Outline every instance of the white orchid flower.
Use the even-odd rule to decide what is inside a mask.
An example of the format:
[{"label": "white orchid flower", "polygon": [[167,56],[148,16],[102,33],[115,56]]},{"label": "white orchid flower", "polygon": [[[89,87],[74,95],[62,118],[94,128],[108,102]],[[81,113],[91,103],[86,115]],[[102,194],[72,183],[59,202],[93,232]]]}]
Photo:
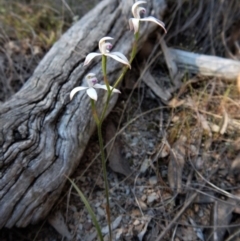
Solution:
[{"label": "white orchid flower", "polygon": [[127,65],[130,69],[131,67],[131,66],[128,60],[122,53],[118,52],[111,52],[110,54],[110,49],[112,48],[112,44],[108,42],[105,41],[109,40],[113,40],[113,38],[111,37],[105,37],[101,39],[100,39],[99,43],[99,47],[100,53],[91,53],[87,55],[85,60],[84,65],[88,65],[91,61],[91,60],[97,56],[101,56],[104,55],[112,58],[116,60],[117,61],[122,62],[120,63]]},{"label": "white orchid flower", "polygon": [[[107,90],[107,86],[105,85],[98,84],[98,79],[97,79],[95,74],[93,73],[89,73],[85,78],[88,85],[88,87],[84,87],[82,86],[74,88],[70,93],[70,100],[72,100],[72,99],[77,92],[82,90],[86,90],[87,93],[90,98],[96,101],[97,101],[97,93],[95,89],[95,88],[100,89],[98,88],[102,89]],[[112,91],[112,92],[117,93],[122,93],[117,89],[113,88],[112,86],[109,86]]]},{"label": "white orchid flower", "polygon": [[148,2],[144,1],[137,1],[137,2],[133,4],[132,9],[132,13],[134,17],[135,18],[130,18],[129,21],[130,30],[134,30],[134,34],[136,34],[139,30],[139,22],[142,21],[148,21],[153,22],[157,24],[163,28],[166,34],[166,32],[167,32],[165,28],[165,24],[161,21],[151,16],[143,18],[141,18],[140,14],[143,13],[143,14],[146,13],[146,9],[142,7],[138,6],[141,4],[145,4]]}]

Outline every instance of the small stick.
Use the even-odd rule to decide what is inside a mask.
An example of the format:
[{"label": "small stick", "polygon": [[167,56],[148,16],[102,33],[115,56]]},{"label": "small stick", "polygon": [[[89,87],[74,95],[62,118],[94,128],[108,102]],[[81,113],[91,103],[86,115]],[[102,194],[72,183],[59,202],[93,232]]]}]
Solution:
[{"label": "small stick", "polygon": [[[183,214],[190,205],[194,200],[197,197],[198,193],[199,192],[195,192],[195,193],[191,195],[191,196],[184,205],[181,209],[173,219],[168,225],[157,238],[156,241],[160,241],[171,228],[175,225],[178,220]],[[199,189],[201,190],[205,185],[204,185]]]}]

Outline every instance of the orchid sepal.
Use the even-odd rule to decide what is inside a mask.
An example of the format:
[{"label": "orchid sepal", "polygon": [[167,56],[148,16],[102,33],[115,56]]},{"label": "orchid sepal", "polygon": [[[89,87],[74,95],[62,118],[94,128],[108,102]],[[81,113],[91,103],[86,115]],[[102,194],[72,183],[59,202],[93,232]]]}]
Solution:
[{"label": "orchid sepal", "polygon": [[[122,63],[126,65],[131,69],[131,66],[129,62],[125,56],[119,52],[110,52],[112,53],[105,54],[105,55],[114,59],[117,61]],[[121,54],[121,55],[125,57],[123,58],[121,58],[119,54]]]},{"label": "orchid sepal", "polygon": [[72,100],[75,94],[80,91],[83,90],[89,89],[87,88],[89,87],[85,87],[79,86],[81,87],[76,87],[73,89],[72,90],[70,93],[70,100]]},{"label": "orchid sepal", "polygon": [[90,89],[89,87],[86,91],[89,97],[94,100],[97,101],[97,97],[98,98],[96,90],[92,87]]},{"label": "orchid sepal", "polygon": [[[94,87],[97,88],[98,88],[102,89],[107,90],[107,86],[105,85],[95,84]],[[109,86],[110,90],[112,90],[112,92],[117,93],[121,93],[118,89],[114,88],[111,86]]]},{"label": "orchid sepal", "polygon": [[138,6],[141,4],[145,4],[148,2],[144,1],[138,1],[132,5],[132,13],[134,17],[135,18],[130,18],[129,21],[130,30],[134,30],[134,34],[136,34],[139,30],[139,21],[149,21],[153,22],[157,24],[164,29],[165,33],[167,32],[165,28],[165,24],[161,21],[157,19],[156,18],[151,16],[143,18],[141,18],[140,13],[145,13],[146,11],[146,9],[142,7]]},{"label": "orchid sepal", "polygon": [[114,38],[106,36],[108,37],[103,37],[99,42],[99,47],[100,53],[89,53],[86,57],[85,61],[84,62],[84,66],[89,64],[95,57],[100,56],[106,56],[110,57],[123,64],[129,66],[127,67],[131,68],[131,66],[128,60],[122,53],[118,52],[110,52],[111,47],[112,49],[112,44],[108,42],[105,41],[110,40],[114,40],[112,39]]},{"label": "orchid sepal", "polygon": [[[80,91],[85,90],[86,90],[87,95],[92,99],[96,101],[97,101],[98,98],[97,93],[95,89],[103,89],[108,91],[108,89],[106,85],[102,85],[97,83],[98,81],[94,73],[89,73],[85,78],[89,87],[79,86],[81,87],[75,87],[70,93],[70,100],[72,100],[75,94]],[[111,86],[109,86],[109,89],[114,93],[122,93],[117,89],[116,89]]]},{"label": "orchid sepal", "polygon": [[89,64],[92,60],[94,58],[97,56],[101,56],[103,54],[99,53],[90,53],[86,56],[83,66],[84,64],[84,66]]}]

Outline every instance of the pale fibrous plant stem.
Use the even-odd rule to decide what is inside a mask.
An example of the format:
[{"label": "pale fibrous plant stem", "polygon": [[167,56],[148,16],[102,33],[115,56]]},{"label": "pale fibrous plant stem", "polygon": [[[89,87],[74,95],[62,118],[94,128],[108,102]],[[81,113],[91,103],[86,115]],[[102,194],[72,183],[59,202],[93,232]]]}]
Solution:
[{"label": "pale fibrous plant stem", "polygon": [[[106,159],[104,149],[102,131],[102,124],[107,111],[107,110],[110,100],[111,95],[114,88],[117,87],[125,75],[128,69],[127,65],[123,68],[122,72],[119,77],[116,81],[112,88],[110,88],[109,83],[107,77],[107,58],[104,54],[102,57],[102,68],[103,78],[105,83],[107,87],[107,99],[104,105],[103,110],[99,118],[97,113],[95,104],[94,100],[91,99],[91,106],[94,119],[97,125],[99,144],[101,155],[103,174],[105,188],[106,204],[106,208],[107,222],[108,224],[110,241],[112,241],[111,219],[110,203],[109,196],[109,187],[107,178]],[[130,64],[131,64],[136,55],[137,51],[137,44],[139,36],[139,32],[138,31],[135,35],[135,39],[132,50],[130,60]]]}]

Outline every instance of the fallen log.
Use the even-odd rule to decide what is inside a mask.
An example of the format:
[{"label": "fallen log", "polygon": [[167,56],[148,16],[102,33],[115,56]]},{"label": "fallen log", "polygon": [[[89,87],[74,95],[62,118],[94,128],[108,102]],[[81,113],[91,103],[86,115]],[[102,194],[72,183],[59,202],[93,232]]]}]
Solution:
[{"label": "fallen log", "polygon": [[[112,50],[121,52],[128,57],[134,41],[133,33],[129,31],[128,20],[131,15],[131,7],[133,1],[104,0],[69,29],[53,46],[40,63],[29,80],[24,85],[21,90],[0,106],[0,228],[13,226],[24,227],[37,222],[46,217],[54,204],[59,197],[66,182],[66,176],[70,176],[78,165],[89,139],[95,128],[95,124],[92,117],[89,98],[84,92],[79,92],[71,102],[68,95],[72,89],[81,84],[87,73],[94,72],[101,80],[101,66],[100,59],[96,60],[88,67],[82,67],[86,55],[91,52],[96,52],[99,40],[105,36],[114,37]],[[110,59],[107,66],[110,84],[119,75],[122,65]],[[149,0],[147,6],[147,12],[154,12],[157,18],[165,5],[163,0]],[[140,45],[157,26],[153,24],[141,23]],[[99,91],[97,107],[101,112],[104,93]],[[117,99],[117,95],[113,95],[109,110],[113,107]]]},{"label": "fallen log", "polygon": [[170,48],[169,47],[170,56],[171,54],[171,59],[176,63],[178,68],[183,70],[186,71],[204,76],[212,76],[226,79],[227,80],[236,80],[238,77],[240,73],[240,61],[233,60],[215,56],[210,56],[202,54],[198,54],[176,49]]}]

